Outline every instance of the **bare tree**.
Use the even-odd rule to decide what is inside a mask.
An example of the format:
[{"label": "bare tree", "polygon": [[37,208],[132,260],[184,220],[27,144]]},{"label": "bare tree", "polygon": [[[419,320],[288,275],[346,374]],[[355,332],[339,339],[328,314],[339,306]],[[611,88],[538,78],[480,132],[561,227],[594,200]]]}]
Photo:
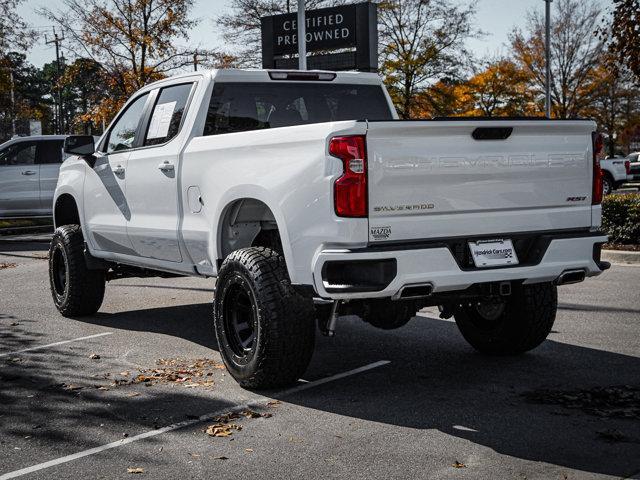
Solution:
[{"label": "bare tree", "polygon": [[9,50],[24,51],[29,47],[35,38],[35,34],[17,13],[17,8],[24,0],[3,0],[0,3],[0,57],[4,56]]},{"label": "bare tree", "polygon": [[[60,10],[42,9],[39,13],[62,27],[69,42],[68,47],[77,57],[87,57],[97,62],[105,71],[113,96],[105,98],[95,115],[108,119],[133,92],[150,82],[158,79],[175,70],[193,64],[194,48],[180,46],[180,41],[188,41],[190,30],[199,22],[189,16],[194,0],[63,0],[65,9]],[[214,56],[216,52],[202,50],[198,53],[205,58]]]},{"label": "bare tree", "polygon": [[[602,13],[600,8],[594,0],[555,0],[554,5],[551,35],[551,81],[552,115],[562,118],[579,116],[590,103],[595,89],[593,84],[595,70],[602,61],[605,42],[595,34]],[[536,90],[538,95],[544,95],[545,79],[545,63],[544,18],[541,9],[529,12],[525,30],[514,29],[510,36],[511,45],[516,59],[531,77],[531,86]]]},{"label": "bare tree", "polygon": [[400,115],[406,118],[412,115],[419,93],[433,83],[444,78],[457,78],[465,59],[469,57],[464,45],[467,39],[480,33],[474,28],[475,3],[461,5],[450,0],[387,0],[379,3],[379,13],[382,71],[388,88]]}]

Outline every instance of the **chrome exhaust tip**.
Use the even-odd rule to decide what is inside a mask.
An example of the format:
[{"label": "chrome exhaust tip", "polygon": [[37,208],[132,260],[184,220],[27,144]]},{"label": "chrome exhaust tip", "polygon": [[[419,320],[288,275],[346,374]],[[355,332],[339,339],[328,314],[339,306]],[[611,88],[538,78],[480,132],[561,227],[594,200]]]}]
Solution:
[{"label": "chrome exhaust tip", "polygon": [[556,279],[555,284],[558,285],[566,285],[568,284],[579,283],[585,280],[586,276],[586,272],[581,269],[577,270],[569,270],[562,272],[560,276]]},{"label": "chrome exhaust tip", "polygon": [[414,284],[404,285],[397,293],[392,296],[392,300],[396,300],[415,299],[427,297],[431,295],[433,291],[433,285],[430,283],[425,283],[423,284]]}]

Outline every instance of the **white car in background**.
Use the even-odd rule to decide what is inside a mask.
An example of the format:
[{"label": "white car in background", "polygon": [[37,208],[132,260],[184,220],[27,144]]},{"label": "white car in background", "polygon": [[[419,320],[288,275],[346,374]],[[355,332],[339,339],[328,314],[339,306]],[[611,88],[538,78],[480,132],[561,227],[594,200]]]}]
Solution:
[{"label": "white car in background", "polygon": [[607,195],[618,189],[626,182],[631,180],[630,171],[630,163],[629,159],[621,157],[608,157],[599,161],[603,174],[602,178],[603,184],[603,194]]},{"label": "white car in background", "polygon": [[16,137],[0,145],[0,218],[45,217],[52,215],[52,209],[53,197],[57,182],[60,166],[66,156],[63,152],[63,145],[66,135],[41,135],[43,136]]}]

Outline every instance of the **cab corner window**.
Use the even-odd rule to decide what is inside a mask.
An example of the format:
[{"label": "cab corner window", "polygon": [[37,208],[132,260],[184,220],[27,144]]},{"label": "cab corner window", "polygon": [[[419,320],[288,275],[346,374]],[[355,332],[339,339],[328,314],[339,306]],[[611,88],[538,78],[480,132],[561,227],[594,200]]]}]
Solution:
[{"label": "cab corner window", "polygon": [[107,143],[106,153],[114,153],[132,148],[134,145],[136,133],[143,113],[145,104],[148,97],[148,93],[139,97],[130,104],[120,116],[110,131]]},{"label": "cab corner window", "polygon": [[167,142],[173,138],[178,134],[179,130],[193,84],[189,83],[165,87],[161,89],[153,109],[147,130],[144,143],[145,146],[159,145]]}]

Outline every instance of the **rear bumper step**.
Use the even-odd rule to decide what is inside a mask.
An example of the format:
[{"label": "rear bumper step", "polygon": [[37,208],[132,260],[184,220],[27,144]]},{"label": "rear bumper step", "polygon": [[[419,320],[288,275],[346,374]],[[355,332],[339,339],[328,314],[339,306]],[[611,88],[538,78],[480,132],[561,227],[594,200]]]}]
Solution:
[{"label": "rear bumper step", "polygon": [[[515,265],[507,268],[461,269],[459,263],[446,244],[429,248],[387,250],[369,249],[352,250],[346,249],[326,249],[315,256],[313,268],[316,290],[321,298],[342,299],[373,298],[422,298],[433,294],[450,291],[463,290],[474,284],[484,283],[521,281],[526,284],[546,282],[573,283],[601,273],[605,266],[594,254],[595,245],[608,241],[605,235],[587,235],[580,237],[563,237],[551,239],[544,253],[535,265]],[[361,266],[370,265],[367,275],[358,274],[358,281],[340,285],[331,283],[341,281],[340,276],[329,278],[326,273],[331,269],[324,266],[329,263],[333,264],[334,272],[358,272]],[[395,269],[381,267],[393,264]]]}]

